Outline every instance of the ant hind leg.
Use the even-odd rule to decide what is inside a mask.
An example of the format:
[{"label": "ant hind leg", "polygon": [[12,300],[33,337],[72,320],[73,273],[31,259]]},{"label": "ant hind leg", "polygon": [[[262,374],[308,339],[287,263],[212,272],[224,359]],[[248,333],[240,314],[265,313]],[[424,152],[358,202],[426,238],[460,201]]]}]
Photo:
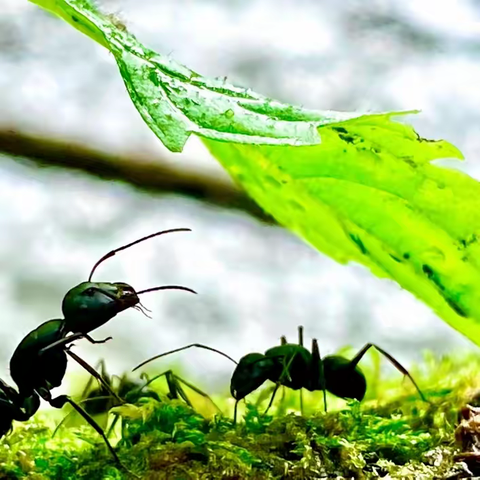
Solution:
[{"label": "ant hind leg", "polygon": [[414,379],[404,366],[399,362],[391,355],[380,347],[372,343],[368,343],[359,351],[351,361],[351,364],[354,368],[360,361],[369,349],[373,347],[390,361],[396,369],[400,371],[404,375],[408,377],[416,389],[419,394],[421,398],[424,402],[429,403],[417,384]]}]

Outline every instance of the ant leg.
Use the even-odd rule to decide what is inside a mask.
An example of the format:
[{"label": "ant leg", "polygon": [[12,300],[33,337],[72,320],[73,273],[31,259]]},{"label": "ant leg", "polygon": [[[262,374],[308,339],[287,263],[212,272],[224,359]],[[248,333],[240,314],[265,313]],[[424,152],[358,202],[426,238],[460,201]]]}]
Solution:
[{"label": "ant leg", "polygon": [[212,405],[218,410],[218,412],[222,413],[221,409],[218,407],[208,394],[207,394],[190,383],[181,378],[174,374],[173,375],[173,376],[177,382],[181,382],[182,383],[195,392],[205,398],[209,400]]},{"label": "ant leg", "polygon": [[193,407],[188,397],[183,389],[179,383],[182,383],[195,392],[205,398],[207,398],[218,411],[221,412],[220,408],[213,401],[209,395],[204,392],[193,385],[174,374],[172,370],[168,370],[158,375],[157,375],[150,379],[143,385],[142,389],[159,378],[165,375],[169,391],[174,399],[182,398],[189,406],[193,408]]},{"label": "ant leg", "polygon": [[[96,371],[101,370],[99,374],[105,380],[108,376],[106,373],[104,360],[102,359],[95,365],[94,370]],[[81,398],[86,398],[86,396],[90,390],[91,389],[94,377],[95,376],[91,375],[81,394]]]},{"label": "ant leg", "polygon": [[75,409],[72,409],[68,414],[64,416],[62,420],[58,423],[53,432],[51,438],[53,439],[60,428],[76,411]]},{"label": "ant leg", "polygon": [[[75,409],[72,409],[58,424],[55,429],[53,433],[51,438],[55,438],[54,437],[62,425],[67,421],[69,417],[73,415],[76,411]],[[108,396],[100,396],[102,397],[89,398],[82,400],[78,402],[78,405],[81,405],[85,403],[98,400],[109,399],[112,397]]]},{"label": "ant leg", "polygon": [[304,412],[303,403],[303,389],[300,389],[299,393],[300,403],[300,410],[303,417]]},{"label": "ant leg", "polygon": [[83,334],[83,338],[84,338],[93,344],[101,344],[105,343],[110,340],[114,338],[110,336],[101,340],[97,340],[93,339],[90,335],[86,334]]},{"label": "ant leg", "polygon": [[283,415],[284,411],[285,413],[284,406],[286,394],[286,387],[282,385],[281,388],[282,393],[279,404],[280,406],[278,407],[277,405],[277,413],[280,411]]},{"label": "ant leg", "polygon": [[65,350],[65,352],[84,368],[88,372],[95,378],[99,381],[102,386],[115,398],[122,404],[126,402],[122,399],[112,390],[110,386],[104,378],[92,367],[84,360],[70,350]]},{"label": "ant leg", "polygon": [[403,375],[407,376],[415,387],[421,398],[425,402],[429,403],[420,389],[414,379],[406,369],[392,356],[387,352],[380,347],[374,344],[368,343],[360,350],[350,362],[353,367],[357,367],[356,366],[368,350],[373,347],[388,359]]},{"label": "ant leg", "polygon": [[181,398],[189,407],[193,408],[193,405],[187,395],[178,381],[176,381],[175,377],[172,371],[168,371],[165,376],[167,383],[169,391],[169,398],[173,399],[177,399]]},{"label": "ant leg", "polygon": [[326,392],[327,388],[326,383],[324,365],[323,361],[321,358],[317,339],[312,339],[312,367],[311,371],[312,375],[312,390],[323,390],[324,410],[326,414],[327,411],[327,405]]},{"label": "ant leg", "polygon": [[236,425],[237,417],[237,409],[239,401],[240,400],[236,400],[235,403],[234,409],[234,413],[233,424]]},{"label": "ant leg", "polygon": [[294,353],[289,360],[287,364],[283,363],[282,367],[282,371],[277,381],[277,383],[282,384],[285,378],[286,379],[290,381],[292,380],[290,374],[290,368],[296,355],[296,353]]},{"label": "ant leg", "polygon": [[73,342],[78,339],[84,338],[84,334],[80,333],[75,333],[69,336],[65,337],[64,337],[41,349],[39,351],[39,355],[42,355],[47,351],[54,348],[61,346],[65,346]]},{"label": "ant leg", "polygon": [[271,407],[273,403],[274,399],[279,387],[280,387],[280,383],[277,383],[274,390],[268,406],[264,413],[264,415],[266,415]]},{"label": "ant leg", "polygon": [[265,402],[266,399],[269,399],[272,393],[275,388],[275,384],[274,383],[271,387],[265,388],[261,390],[255,401],[255,406],[258,407]]},{"label": "ant leg", "polygon": [[303,326],[299,326],[298,329],[298,331],[299,345],[302,346],[304,345],[303,340],[303,333],[304,329]]},{"label": "ant leg", "polygon": [[140,368],[150,362],[159,358],[167,356],[174,353],[188,349],[194,347],[208,350],[219,354],[225,357],[234,363],[238,364],[235,360],[228,355],[221,351],[211,347],[201,344],[194,343],[196,344],[190,344],[186,346],[182,347],[160,354],[150,358],[138,365],[132,370],[132,372]]},{"label": "ant leg", "polygon": [[101,427],[95,421],[83,408],[67,396],[65,395],[60,395],[60,396],[50,400],[49,404],[55,408],[62,408],[66,403],[70,403],[75,410],[90,424],[103,439],[115,460],[119,465],[122,465],[117,455]]},{"label": "ant leg", "polygon": [[280,343],[282,346],[287,344],[287,341],[286,336],[281,336],[280,341]]},{"label": "ant leg", "polygon": [[114,414],[114,418],[106,434],[107,438],[110,437],[120,417],[118,414]]},{"label": "ant leg", "polygon": [[78,339],[86,338],[90,343],[97,344],[104,343],[112,339],[112,337],[108,337],[102,340],[95,340],[87,334],[78,332],[68,336],[62,338],[43,348],[39,350],[39,355],[43,355],[47,351],[60,346],[66,346],[71,343]]},{"label": "ant leg", "polygon": [[106,368],[105,360],[101,358],[95,367],[95,370],[100,370],[100,372],[99,372],[103,379],[109,377],[109,375]]}]

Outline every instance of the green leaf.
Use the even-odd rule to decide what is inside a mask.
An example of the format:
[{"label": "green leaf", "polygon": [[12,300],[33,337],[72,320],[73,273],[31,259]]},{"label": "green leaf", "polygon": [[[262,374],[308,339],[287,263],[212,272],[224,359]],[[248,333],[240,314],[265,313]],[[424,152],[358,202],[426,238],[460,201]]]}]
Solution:
[{"label": "green leaf", "polygon": [[102,14],[87,0],[30,0],[54,13],[111,51],[117,62],[129,94],[146,123],[171,151],[181,151],[192,132],[201,136],[210,151],[259,204],[282,224],[302,236],[319,250],[340,262],[356,261],[370,268],[376,275],[394,280],[431,306],[443,319],[480,345],[480,200],[480,185],[465,174],[430,164],[433,159],[450,157],[463,158],[455,147],[444,141],[433,142],[420,138],[411,127],[393,121],[391,116],[417,112],[393,112],[382,114],[368,114],[313,111],[280,103],[246,89],[236,87],[221,79],[207,79],[170,59],[146,48],[120,24],[110,17]]},{"label": "green leaf", "polygon": [[368,267],[378,276],[392,279],[427,303],[448,323],[476,343],[480,344],[480,184],[463,173],[430,164],[431,160],[444,157],[462,157],[457,149],[445,141],[433,142],[419,138],[411,127],[393,122],[388,115],[377,115],[320,127],[322,144],[308,147],[281,147],[229,144],[206,140],[209,150],[247,191],[251,197],[282,224],[299,234],[319,250],[342,263],[356,261]]},{"label": "green leaf", "polygon": [[29,0],[59,16],[76,28],[110,50],[116,60],[127,89],[133,102],[147,124],[170,151],[181,152],[191,133],[207,138],[230,142],[283,145],[311,145],[321,143],[317,127],[324,124],[359,117],[362,113],[323,112],[298,108],[269,99],[250,90],[231,85],[224,79],[207,79],[178,63],[169,57],[161,55],[145,47],[111,16],[102,15],[88,0]]}]

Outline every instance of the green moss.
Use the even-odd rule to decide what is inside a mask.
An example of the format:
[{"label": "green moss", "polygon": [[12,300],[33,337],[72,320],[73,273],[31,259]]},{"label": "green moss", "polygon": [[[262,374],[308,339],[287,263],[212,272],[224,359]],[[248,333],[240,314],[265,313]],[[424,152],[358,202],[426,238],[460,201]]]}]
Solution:
[{"label": "green moss", "polygon": [[[455,443],[455,430],[459,420],[459,410],[467,403],[476,404],[480,359],[472,355],[461,359],[447,358],[439,361],[427,356],[424,370],[415,373],[430,403],[422,402],[406,382],[400,386],[398,376],[382,381],[378,380],[378,368],[366,369],[367,377],[379,397],[388,399],[380,402],[374,399],[346,404],[329,397],[329,404],[336,409],[325,414],[319,397],[305,397],[306,415],[293,411],[299,393],[288,392],[272,415],[262,415],[263,409],[251,403],[246,406],[243,417],[236,426],[230,418],[219,415],[207,419],[180,401],[145,399],[135,405],[125,405],[116,409],[123,423],[117,434],[116,450],[123,464],[141,479],[286,479],[351,478],[366,479],[384,477],[392,479],[425,479],[444,478],[461,467],[452,457],[461,450]],[[32,421],[16,425],[14,431],[0,442],[0,479],[28,478],[33,480],[54,479],[122,479],[133,478],[132,474],[118,468],[94,431],[88,426],[61,428],[52,440],[53,423],[47,414]],[[261,400],[268,395],[258,395],[256,400]],[[394,395],[388,392],[394,385]]]}]

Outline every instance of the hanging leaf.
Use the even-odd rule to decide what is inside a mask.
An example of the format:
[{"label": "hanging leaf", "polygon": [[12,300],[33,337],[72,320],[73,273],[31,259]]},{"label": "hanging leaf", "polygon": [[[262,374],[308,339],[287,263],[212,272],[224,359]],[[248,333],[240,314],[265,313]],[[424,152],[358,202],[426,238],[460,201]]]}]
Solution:
[{"label": "hanging leaf", "polygon": [[428,141],[419,137],[410,126],[394,122],[391,117],[415,112],[392,112],[381,114],[346,113],[308,110],[277,102],[247,89],[238,88],[221,79],[207,79],[172,60],[145,47],[121,25],[109,16],[102,15],[90,2],[83,0],[31,0],[54,13],[111,51],[116,60],[130,96],[146,123],[171,151],[181,151],[192,132],[200,136],[209,150],[258,204],[285,226],[300,235],[318,249],[341,263],[356,261],[370,268],[376,275],[394,280],[431,306],[444,320],[475,342],[480,344],[480,274],[478,238],[480,234],[480,184],[463,173],[433,165],[430,161],[440,158],[463,158],[458,149],[444,141]]}]

